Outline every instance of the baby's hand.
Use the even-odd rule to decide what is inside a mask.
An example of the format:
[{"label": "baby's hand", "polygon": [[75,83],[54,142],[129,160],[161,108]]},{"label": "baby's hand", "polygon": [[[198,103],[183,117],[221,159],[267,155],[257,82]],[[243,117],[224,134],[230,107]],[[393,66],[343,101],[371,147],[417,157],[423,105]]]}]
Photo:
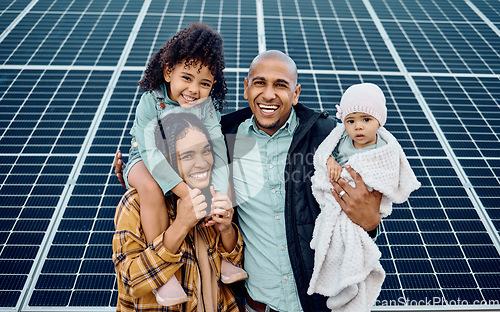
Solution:
[{"label": "baby's hand", "polygon": [[340,177],[342,171],[342,167],[336,162],[332,156],[330,156],[327,161],[327,170],[329,178],[333,181],[337,181]]}]

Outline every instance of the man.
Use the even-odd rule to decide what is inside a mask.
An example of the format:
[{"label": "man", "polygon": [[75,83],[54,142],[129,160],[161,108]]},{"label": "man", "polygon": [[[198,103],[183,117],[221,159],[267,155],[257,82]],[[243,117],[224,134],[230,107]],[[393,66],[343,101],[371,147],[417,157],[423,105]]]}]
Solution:
[{"label": "man", "polygon": [[[330,311],[326,306],[326,297],[316,294],[310,296],[306,293],[312,273],[314,258],[314,253],[310,246],[314,224],[320,209],[312,194],[310,177],[314,174],[313,156],[317,147],[335,126],[335,121],[327,117],[327,113],[318,113],[298,103],[301,87],[297,81],[297,69],[293,60],[280,51],[267,51],[260,54],[253,60],[244,83],[244,98],[248,100],[249,107],[223,116],[221,123],[226,139],[230,163],[232,163],[232,183],[234,196],[238,205],[237,211],[239,224],[245,243],[244,267],[250,277],[245,283],[247,294],[247,311],[304,311],[309,312]],[[352,188],[344,181],[332,182],[332,193],[347,215],[373,237],[380,221],[379,209],[381,198],[381,193],[368,191],[360,176],[349,168],[348,170],[355,179],[356,188]],[[118,175],[120,163],[115,160],[115,167]]]}]

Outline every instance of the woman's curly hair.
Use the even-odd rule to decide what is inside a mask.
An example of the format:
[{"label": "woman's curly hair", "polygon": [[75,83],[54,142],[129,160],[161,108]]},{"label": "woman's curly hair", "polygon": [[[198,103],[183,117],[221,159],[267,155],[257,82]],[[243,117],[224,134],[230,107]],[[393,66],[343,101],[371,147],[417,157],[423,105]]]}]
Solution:
[{"label": "woman's curly hair", "polygon": [[225,67],[225,61],[223,51],[223,41],[221,36],[208,25],[201,23],[193,23],[189,27],[185,28],[174,35],[150,60],[145,72],[145,77],[138,83],[141,89],[145,91],[150,91],[155,89],[165,82],[164,74],[164,70],[171,71],[178,64],[182,62],[187,66],[207,66],[214,76],[215,82],[210,93],[214,105],[217,110],[221,111],[225,103],[225,96],[227,92],[227,87],[223,71]]}]

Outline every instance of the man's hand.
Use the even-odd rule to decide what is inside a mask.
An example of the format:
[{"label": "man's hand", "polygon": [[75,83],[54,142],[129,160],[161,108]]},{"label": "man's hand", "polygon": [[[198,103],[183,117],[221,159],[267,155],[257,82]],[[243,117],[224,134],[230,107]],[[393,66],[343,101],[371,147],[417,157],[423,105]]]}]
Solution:
[{"label": "man's hand", "polygon": [[333,188],[331,192],[347,216],[355,223],[362,227],[366,231],[374,230],[379,224],[381,219],[379,210],[382,197],[382,193],[375,191],[369,192],[361,176],[348,165],[346,165],[346,169],[353,178],[355,183],[355,189],[351,186],[342,178],[337,181],[332,181]]},{"label": "man's hand", "polygon": [[122,157],[120,150],[116,150],[118,151],[116,152],[113,164],[114,170],[115,168],[115,173],[119,181],[123,187],[126,187],[123,177],[123,171],[125,167],[125,163],[124,165],[121,159]]}]

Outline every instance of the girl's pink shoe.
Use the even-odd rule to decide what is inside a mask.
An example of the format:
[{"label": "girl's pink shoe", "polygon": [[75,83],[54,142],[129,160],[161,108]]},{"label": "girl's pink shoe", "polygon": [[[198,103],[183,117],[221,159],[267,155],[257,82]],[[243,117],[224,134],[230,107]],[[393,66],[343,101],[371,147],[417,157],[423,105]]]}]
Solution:
[{"label": "girl's pink shoe", "polygon": [[162,306],[171,306],[183,303],[188,301],[188,298],[182,287],[174,274],[166,283],[153,291],[153,293],[156,297],[158,304]]}]

